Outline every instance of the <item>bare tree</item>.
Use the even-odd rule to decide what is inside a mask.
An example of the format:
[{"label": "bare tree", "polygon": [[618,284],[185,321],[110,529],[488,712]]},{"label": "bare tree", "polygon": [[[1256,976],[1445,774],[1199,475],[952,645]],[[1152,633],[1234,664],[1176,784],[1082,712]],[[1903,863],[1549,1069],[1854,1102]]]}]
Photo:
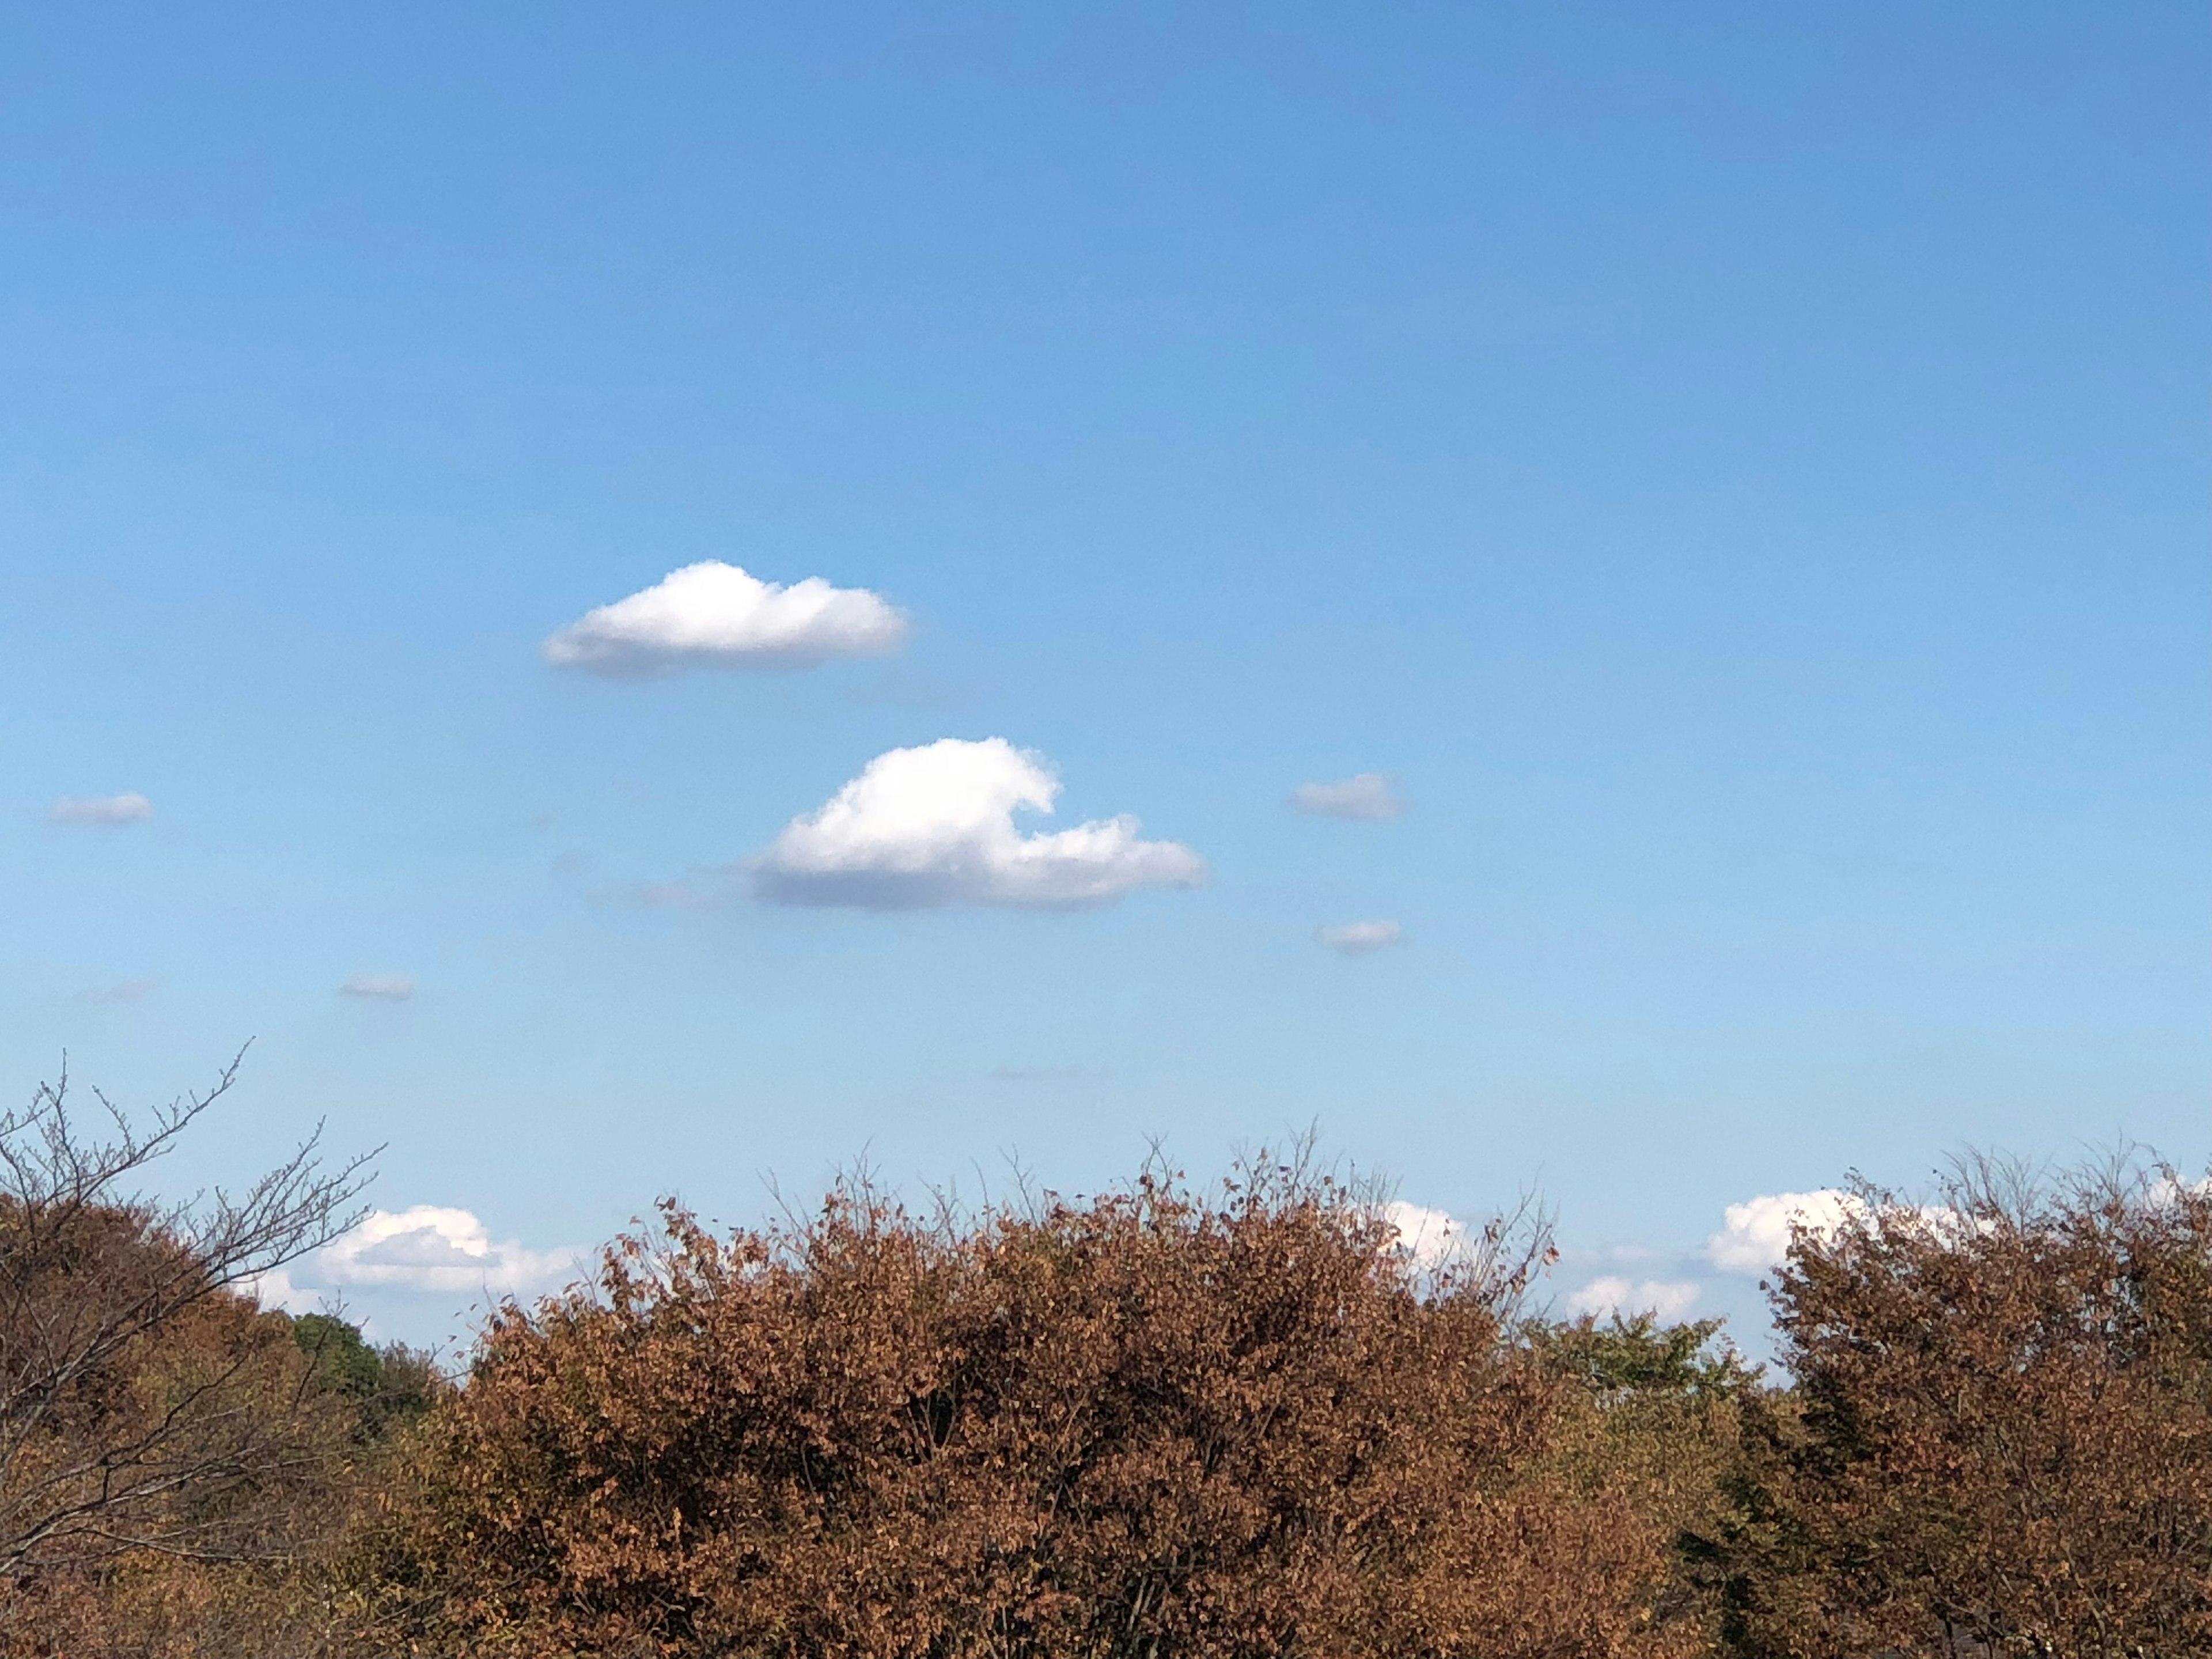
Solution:
[{"label": "bare tree", "polygon": [[143,1190],[149,1171],[234,1084],[243,1050],[204,1091],[181,1096],[137,1122],[94,1090],[104,1121],[88,1135],[73,1115],[68,1078],[40,1086],[27,1106],[0,1115],[0,1585],[41,1569],[143,1550],[224,1559],[254,1553],[248,1495],[299,1474],[316,1455],[308,1386],[286,1328],[258,1312],[254,1282],[351,1226],[369,1154],[325,1168],[319,1127],[281,1164],[236,1194],[221,1188],[166,1203]]}]

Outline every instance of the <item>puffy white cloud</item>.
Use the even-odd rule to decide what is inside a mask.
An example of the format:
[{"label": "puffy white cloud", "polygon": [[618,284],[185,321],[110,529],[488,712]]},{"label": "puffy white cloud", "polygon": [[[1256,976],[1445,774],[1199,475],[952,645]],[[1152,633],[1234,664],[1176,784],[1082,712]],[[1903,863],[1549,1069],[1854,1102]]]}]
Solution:
[{"label": "puffy white cloud", "polygon": [[1036,908],[1072,908],[1100,904],[1141,886],[1190,886],[1205,879],[1206,866],[1196,853],[1178,842],[1142,840],[1137,818],[1124,815],[1050,833],[1021,834],[1012,820],[1017,809],[1050,813],[1061,786],[1042,757],[994,738],[976,742],[951,738],[880,754],[817,811],[793,819],[748,868],[757,896],[775,902],[894,909],[963,903]]},{"label": "puffy white cloud", "polygon": [[399,1001],[413,997],[417,988],[417,981],[410,975],[402,973],[360,974],[350,977],[339,988],[339,994],[353,998],[373,1000]]},{"label": "puffy white cloud", "polygon": [[1850,1194],[1829,1188],[1806,1193],[1787,1193],[1763,1195],[1725,1207],[1723,1229],[1711,1236],[1705,1246],[1706,1259],[1725,1271],[1755,1274],[1774,1270],[1786,1259],[1794,1221],[1817,1233],[1831,1232],[1864,1208],[1861,1200]]},{"label": "puffy white cloud", "polygon": [[651,587],[594,610],[550,635],[540,647],[545,661],[614,676],[650,673],[691,664],[744,668],[804,667],[836,658],[878,655],[896,647],[908,630],[904,616],[871,590],[838,588],[815,576],[787,586],[762,580],[738,566],[708,560],[678,569]]},{"label": "puffy white cloud", "polygon": [[402,1212],[373,1211],[354,1229],[325,1248],[313,1259],[313,1273],[300,1274],[336,1285],[381,1285],[426,1291],[483,1291],[520,1294],[556,1289],[579,1269],[575,1251],[536,1252],[514,1241],[494,1243],[479,1218],[465,1209],[418,1205]]},{"label": "puffy white cloud", "polygon": [[[1706,1258],[1727,1271],[1759,1274],[1779,1267],[1786,1261],[1793,1220],[1801,1224],[1816,1238],[1832,1238],[1849,1223],[1875,1220],[1876,1209],[1856,1194],[1826,1188],[1810,1192],[1762,1195],[1726,1208],[1723,1229],[1707,1240]],[[1949,1249],[1963,1243],[1971,1233],[1988,1230],[1990,1222],[1948,1206],[1884,1202],[1878,1212],[1881,1229],[1917,1231]]]},{"label": "puffy white cloud", "polygon": [[1378,920],[1322,927],[1316,931],[1315,939],[1320,944],[1345,956],[1357,956],[1370,953],[1403,942],[1402,927],[1395,921]]},{"label": "puffy white cloud", "polygon": [[1397,791],[1395,775],[1364,772],[1336,783],[1304,783],[1293,791],[1289,803],[1295,811],[1310,815],[1362,821],[1376,821],[1397,817],[1406,811],[1406,803]]},{"label": "puffy white cloud", "polygon": [[1403,1200],[1393,1200],[1382,1206],[1382,1218],[1397,1230],[1397,1248],[1422,1268],[1435,1268],[1448,1261],[1463,1248],[1467,1238],[1465,1224],[1444,1211],[1419,1206]]},{"label": "puffy white cloud", "polygon": [[1628,1316],[1649,1312],[1662,1322],[1676,1321],[1698,1301],[1700,1288],[1696,1283],[1647,1280],[1633,1283],[1621,1276],[1602,1276],[1567,1296],[1566,1306],[1571,1314],[1606,1316]]},{"label": "puffy white cloud", "polygon": [[153,816],[151,803],[144,794],[131,792],[104,797],[81,798],[64,796],[57,799],[49,809],[49,819],[57,823],[75,826],[119,826],[146,821]]}]

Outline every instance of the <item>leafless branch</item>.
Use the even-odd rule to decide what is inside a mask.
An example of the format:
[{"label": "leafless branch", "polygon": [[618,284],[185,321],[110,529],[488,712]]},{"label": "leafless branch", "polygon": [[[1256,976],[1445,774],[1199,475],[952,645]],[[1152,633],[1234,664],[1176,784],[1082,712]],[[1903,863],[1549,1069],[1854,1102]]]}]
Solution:
[{"label": "leafless branch", "polygon": [[[97,1090],[91,1092],[106,1121],[94,1133],[79,1124],[66,1069],[21,1108],[0,1115],[0,1581],[15,1577],[63,1551],[221,1549],[219,1521],[181,1522],[178,1499],[282,1476],[297,1462],[288,1413],[250,1401],[272,1351],[241,1324],[252,1310],[241,1295],[264,1275],[325,1244],[356,1222],[371,1154],[325,1165],[319,1126],[281,1163],[237,1193],[220,1187],[181,1200],[163,1200],[146,1189],[151,1170],[236,1083],[243,1049],[205,1090],[180,1096],[137,1121]],[[213,1346],[184,1361],[173,1343],[188,1334]]]}]

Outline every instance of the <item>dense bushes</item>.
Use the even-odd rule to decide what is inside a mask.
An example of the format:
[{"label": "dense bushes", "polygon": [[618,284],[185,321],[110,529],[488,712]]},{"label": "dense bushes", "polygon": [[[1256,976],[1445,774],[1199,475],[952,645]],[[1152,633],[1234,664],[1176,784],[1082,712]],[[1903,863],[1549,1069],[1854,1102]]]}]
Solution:
[{"label": "dense bushes", "polygon": [[1986,1163],[1969,1168],[1927,1205],[1863,1188],[1841,1226],[1826,1237],[1802,1237],[1772,1288],[1791,1392],[1762,1401],[1734,1480],[1740,1501],[1734,1534],[1707,1539],[1705,1559],[1725,1564],[1729,1633],[1746,1653],[1991,1652],[2098,1656],[2212,1653],[2212,1183],[2191,1187],[2165,1170],[2088,1171],[2041,1183]]},{"label": "dense bushes", "polygon": [[1527,1264],[1469,1261],[1420,1285],[1376,1212],[1327,1181],[1261,1167],[1211,1204],[1149,1176],[1126,1194],[925,1225],[865,1192],[842,1192],[804,1230],[716,1241],[673,1209],[658,1243],[633,1240],[609,1255],[601,1293],[495,1321],[465,1390],[439,1421],[414,1542],[453,1637],[472,1649],[878,1655],[1672,1654],[1691,1650],[1648,1612],[1667,1568],[1666,1538],[1611,1472],[1557,1455],[1565,1385],[1514,1336],[1506,1316]]},{"label": "dense bushes", "polygon": [[0,1190],[0,1515],[46,1516],[0,1576],[0,1653],[79,1656],[719,1655],[955,1659],[1400,1655],[1474,1659],[1863,1659],[1902,1655],[2163,1656],[2212,1651],[2212,1192],[2160,1170],[2036,1182],[1979,1166],[1922,1204],[1861,1188],[1836,1229],[1802,1236],[1772,1285],[1786,1387],[1743,1367],[1710,1325],[1550,1323],[1522,1307],[1545,1241],[1498,1226],[1442,1267],[1404,1254],[1376,1206],[1320,1174],[1261,1161],[1211,1195],[1156,1170],[1103,1197],[916,1217],[861,1185],[842,1188],[807,1222],[718,1238],[680,1209],[610,1250],[597,1285],[495,1315],[458,1382],[332,1316],[262,1313],[193,1233],[144,1205]]}]

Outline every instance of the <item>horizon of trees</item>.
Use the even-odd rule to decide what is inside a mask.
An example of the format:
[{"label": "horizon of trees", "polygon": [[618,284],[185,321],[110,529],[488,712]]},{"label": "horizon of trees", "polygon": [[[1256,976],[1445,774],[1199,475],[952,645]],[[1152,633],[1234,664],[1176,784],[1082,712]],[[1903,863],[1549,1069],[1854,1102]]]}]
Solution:
[{"label": "horizon of trees", "polygon": [[1545,1217],[1529,1207],[1474,1230],[1441,1262],[1402,1249],[1373,1185],[1341,1179],[1306,1145],[1253,1156],[1203,1189],[1156,1158],[1123,1187],[1079,1200],[1028,1187],[992,1204],[915,1211],[859,1176],[836,1183],[812,1213],[718,1235],[677,1204],[605,1249],[595,1282],[492,1311],[454,1375],[408,1348],[371,1345],[341,1314],[262,1310],[250,1285],[349,1225],[364,1162],[323,1165],[316,1137],[240,1192],[164,1206],[142,1191],[149,1169],[230,1086],[237,1066],[141,1126],[95,1096],[100,1133],[82,1128],[65,1081],[0,1119],[0,1656],[860,1655],[886,1659],[1434,1656],[1438,1659],[1845,1659],[1904,1655],[2143,1656],[2212,1651],[2212,1185],[2143,1157],[2049,1172],[1969,1158],[1935,1194],[1911,1198],[1860,1182],[1834,1227],[1801,1229],[1769,1283],[1778,1366],[1747,1365],[1717,1322],[1551,1317],[1529,1294],[1553,1254]]}]

